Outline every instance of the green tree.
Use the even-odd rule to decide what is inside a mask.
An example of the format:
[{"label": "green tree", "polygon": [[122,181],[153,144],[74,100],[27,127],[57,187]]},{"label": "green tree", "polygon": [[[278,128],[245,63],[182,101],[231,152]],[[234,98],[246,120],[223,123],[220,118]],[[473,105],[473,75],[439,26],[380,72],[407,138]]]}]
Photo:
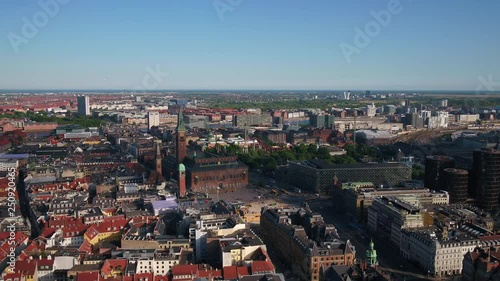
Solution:
[{"label": "green tree", "polygon": [[412,168],[412,178],[414,179],[423,180],[425,172],[425,171],[421,166],[415,165]]},{"label": "green tree", "polygon": [[330,153],[326,147],[320,147],[317,151],[317,153],[316,154],[319,159],[328,160],[331,158]]},{"label": "green tree", "polygon": [[265,157],[262,162],[263,166],[263,171],[266,172],[271,172],[276,170],[277,166],[277,162],[274,158],[270,157]]}]

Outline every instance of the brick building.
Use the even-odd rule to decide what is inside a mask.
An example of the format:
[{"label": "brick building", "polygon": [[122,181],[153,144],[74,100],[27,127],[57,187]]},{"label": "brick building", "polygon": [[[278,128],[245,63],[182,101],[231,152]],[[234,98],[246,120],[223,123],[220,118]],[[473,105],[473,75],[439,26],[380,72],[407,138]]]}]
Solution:
[{"label": "brick building", "polygon": [[[328,267],[334,265],[345,265],[349,266],[354,264],[356,251],[349,241],[345,242],[341,241],[334,226],[325,224],[321,216],[314,214],[309,210],[299,209],[269,209],[262,212],[260,224],[265,233],[265,237],[266,243],[274,244],[279,254],[302,279],[314,281],[320,280],[320,272],[323,267]],[[296,224],[298,222],[302,224]]]},{"label": "brick building", "polygon": [[179,164],[183,164],[185,168],[185,178],[186,188],[193,192],[212,193],[219,192],[235,191],[248,185],[248,167],[238,160],[236,156],[221,156],[199,151],[187,151],[186,130],[183,123],[182,110],[179,113],[177,129],[175,158],[172,154],[162,160],[162,167],[164,179],[175,179],[180,181]]},{"label": "brick building", "polygon": [[228,191],[227,190],[235,191],[242,188],[248,184],[248,167],[243,163],[238,161],[236,156],[220,157],[215,155],[203,154],[203,156],[199,158],[196,156],[186,162],[186,182],[188,187],[194,192],[212,193],[217,191],[217,189]]},{"label": "brick building", "polygon": [[478,281],[499,280],[500,276],[500,252],[495,250],[485,250],[477,247],[474,251],[468,251],[463,260],[462,281]]},{"label": "brick building", "polygon": [[263,131],[265,130],[259,130],[255,132],[255,135],[260,139],[266,141],[271,141],[272,143],[279,144],[286,144],[287,140],[287,134],[285,131],[269,130]]},{"label": "brick building", "polygon": [[54,130],[59,126],[57,122],[37,122],[35,123],[25,123],[23,129],[24,132],[33,132],[50,131]]}]

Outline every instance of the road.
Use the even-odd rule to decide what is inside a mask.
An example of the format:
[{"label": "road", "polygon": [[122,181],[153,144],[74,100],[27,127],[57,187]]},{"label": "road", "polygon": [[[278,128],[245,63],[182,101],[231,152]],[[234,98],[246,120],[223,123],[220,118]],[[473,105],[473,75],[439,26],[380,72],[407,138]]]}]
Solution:
[{"label": "road", "polygon": [[308,204],[313,211],[321,214],[326,223],[334,224],[341,239],[345,240],[349,239],[351,243],[355,246],[357,258],[364,259],[371,239],[373,240],[378,257],[379,267],[381,270],[393,275],[394,280],[404,280],[408,281],[415,280],[430,280],[435,281],[450,280],[459,280],[460,276],[437,278],[429,277],[415,264],[401,258],[399,253],[399,249],[388,241],[371,235],[367,231],[365,226],[351,221],[344,215],[333,212],[333,204],[331,200],[320,199],[311,201]]},{"label": "road", "polygon": [[[341,239],[345,240],[349,239],[356,250],[358,259],[364,259],[371,239],[373,239],[378,256],[379,268],[384,272],[389,275],[392,280],[404,281],[415,281],[424,280],[441,281],[446,280],[450,281],[460,280],[460,276],[440,278],[429,277],[415,264],[401,258],[399,253],[399,249],[387,241],[370,235],[365,226],[349,220],[344,214],[335,213],[333,206],[333,200],[328,196],[319,196],[309,193],[300,193],[292,192],[293,188],[282,182],[274,182],[274,179],[260,173],[252,173],[250,175],[251,183],[249,187],[244,190],[236,192],[233,194],[226,194],[230,197],[243,202],[258,202],[265,201],[267,205],[270,202],[275,202],[279,205],[286,205],[303,206],[305,200],[307,200],[310,207],[313,211],[321,214],[325,222],[335,226]],[[273,262],[277,261],[277,269],[281,272],[286,272],[286,268],[279,260],[271,247],[268,247]],[[276,187],[288,190],[288,195],[281,194],[278,196],[272,195],[271,190]],[[258,187],[260,182],[265,187]],[[261,199],[256,198],[260,194],[262,195]]]}]

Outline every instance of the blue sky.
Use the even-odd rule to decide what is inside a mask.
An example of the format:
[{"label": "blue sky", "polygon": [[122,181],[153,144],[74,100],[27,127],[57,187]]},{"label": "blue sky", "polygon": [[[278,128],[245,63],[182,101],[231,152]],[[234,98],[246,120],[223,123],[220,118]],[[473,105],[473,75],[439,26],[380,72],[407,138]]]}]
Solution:
[{"label": "blue sky", "polygon": [[[363,30],[375,20],[371,12],[385,10],[392,0],[152,0],[137,1],[127,0],[65,0],[66,4],[58,4],[59,10],[33,34],[23,35],[23,16],[28,22],[36,24],[32,16],[45,13],[39,3],[59,1],[63,0],[5,0],[0,2],[0,89],[129,89],[142,87],[150,69],[158,68],[169,75],[151,83],[155,89],[302,89],[473,90],[479,85],[478,77],[492,75],[494,81],[500,81],[500,34],[498,30],[500,23],[500,1],[492,0],[400,0],[401,12],[391,15],[391,20],[374,35],[366,46],[356,45],[354,40],[356,26]],[[342,43],[361,48],[347,60],[341,48]],[[231,2],[237,4],[220,17],[213,2],[229,6]]]}]

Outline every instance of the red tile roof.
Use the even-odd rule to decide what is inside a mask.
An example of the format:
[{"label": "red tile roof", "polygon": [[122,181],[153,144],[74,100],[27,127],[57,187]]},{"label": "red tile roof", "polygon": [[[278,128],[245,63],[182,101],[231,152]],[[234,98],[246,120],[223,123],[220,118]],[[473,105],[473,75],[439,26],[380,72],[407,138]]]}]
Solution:
[{"label": "red tile roof", "polygon": [[[14,240],[15,240],[17,244],[19,244],[29,238],[30,237],[21,232],[16,232],[15,235]],[[10,238],[10,232],[0,232],[0,241],[3,241],[1,242],[5,243],[7,242],[6,240],[9,236]]]},{"label": "red tile roof", "polygon": [[46,243],[43,241],[37,240],[33,240],[23,251],[19,256],[18,259],[20,260],[24,260],[28,259],[31,255],[31,254],[35,252],[40,253],[45,250]]},{"label": "red tile roof", "polygon": [[198,266],[196,265],[176,265],[172,267],[172,274],[173,276],[180,275],[195,275],[198,270]]},{"label": "red tile roof", "polygon": [[93,272],[78,272],[77,275],[76,281],[95,281],[99,280],[99,272],[95,271]]},{"label": "red tile roof", "polygon": [[482,241],[499,240],[500,240],[500,235],[492,235],[488,236],[483,236],[479,237],[479,240]]},{"label": "red tile roof", "polygon": [[114,269],[118,269],[119,270],[123,273],[125,271],[127,264],[127,260],[125,259],[106,259],[101,269],[101,272],[107,276],[112,274],[112,270]]},{"label": "red tile roof", "polygon": [[4,280],[7,281],[22,280],[22,274],[20,273],[9,273],[11,274],[7,274],[4,276]]},{"label": "red tile roof", "polygon": [[59,229],[57,228],[48,228],[44,229],[44,230],[40,236],[45,238],[49,238]]},{"label": "red tile roof", "polygon": [[84,225],[84,224],[81,218],[76,218],[69,216],[65,216],[61,217],[52,217],[49,221],[49,227],[62,228]]},{"label": "red tile roof", "polygon": [[79,226],[74,226],[66,228],[63,229],[63,237],[66,238],[81,236],[83,236],[86,231],[90,228],[90,225],[81,225]]},{"label": "red tile roof", "polygon": [[237,268],[238,277],[246,276],[250,275],[249,268],[247,267],[243,267],[241,266]]},{"label": "red tile roof", "polygon": [[[134,277],[134,281],[145,281],[147,277],[147,280],[149,281],[153,281],[153,273],[138,273],[140,274],[135,274]],[[141,278],[143,279],[140,279]]]},{"label": "red tile roof", "polygon": [[[9,253],[10,255],[10,249],[11,247],[18,248],[21,244],[29,242],[28,241],[29,237],[25,234],[21,232],[16,232],[14,239],[15,240],[8,240],[4,237],[6,237],[6,233],[10,236],[10,232],[0,232],[0,238],[5,238],[1,240],[0,240],[2,244],[0,246],[0,261],[2,261],[6,258]],[[8,243],[13,243],[10,241],[14,241],[15,245],[11,245]]]},{"label": "red tile roof", "polygon": [[34,260],[29,260],[25,261],[16,261],[15,268],[14,266],[14,271],[17,273],[21,273],[24,275],[34,275],[36,268],[36,261]]},{"label": "red tile roof", "polygon": [[275,269],[274,266],[271,261],[253,261],[251,265],[251,271],[253,275],[258,274],[269,272],[274,272]]},{"label": "red tile roof", "polygon": [[93,251],[92,245],[86,240],[84,240],[84,241],[80,247],[79,246],[79,251],[84,252],[88,254],[91,254]]},{"label": "red tile roof", "polygon": [[198,276],[196,277],[200,278],[205,277],[210,279],[211,276],[213,278],[218,277],[222,277],[222,271],[220,270],[199,270],[198,272]]},{"label": "red tile roof", "polygon": [[238,278],[237,267],[235,266],[227,266],[223,268],[223,275],[224,279],[236,279]]},{"label": "red tile roof", "polygon": [[[38,270],[52,270],[54,264],[54,260],[52,259],[45,259],[47,258],[38,260],[37,261]],[[45,268],[48,267],[49,269]]]},{"label": "red tile roof", "polygon": [[103,222],[97,225],[93,225],[85,232],[85,236],[90,240],[94,239],[97,235],[101,233],[112,232],[119,232],[123,230],[128,224],[129,220],[127,219],[119,218],[112,220],[106,220],[109,218],[105,218]]},{"label": "red tile roof", "polygon": [[0,241],[6,241],[10,236],[10,232],[6,232],[6,231],[4,232],[0,232]]}]

